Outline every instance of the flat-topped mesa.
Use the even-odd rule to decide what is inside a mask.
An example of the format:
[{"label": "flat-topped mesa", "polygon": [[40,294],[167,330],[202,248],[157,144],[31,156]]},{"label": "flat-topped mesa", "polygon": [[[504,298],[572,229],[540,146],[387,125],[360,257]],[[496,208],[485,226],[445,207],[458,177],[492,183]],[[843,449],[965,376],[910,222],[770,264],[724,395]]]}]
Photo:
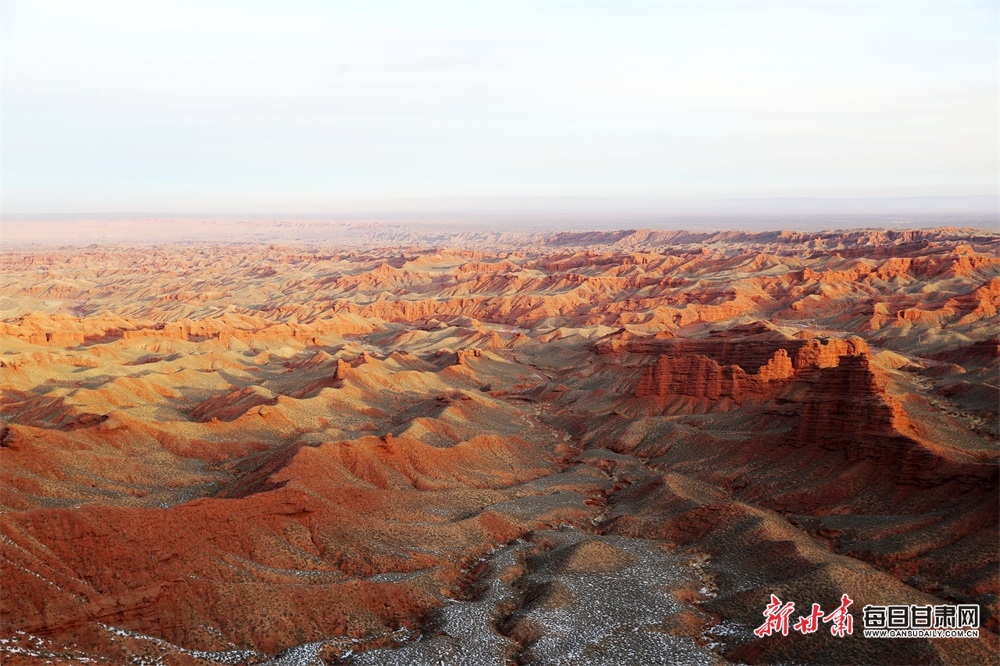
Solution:
[{"label": "flat-topped mesa", "polygon": [[794,377],[800,371],[838,366],[842,357],[869,355],[868,345],[861,338],[793,339],[778,335],[766,335],[740,339],[723,335],[718,337],[696,340],[641,338],[628,341],[618,347],[627,353],[658,356],[654,364],[645,366],[635,393],[636,397],[653,397],[684,396],[714,400],[729,398],[738,403],[765,398]]},{"label": "flat-topped mesa", "polygon": [[188,340],[191,334],[190,326],[182,322],[173,322],[151,328],[141,328],[134,330],[126,330],[121,333],[124,340],[131,340],[149,337],[163,339]]},{"label": "flat-topped mesa", "polygon": [[888,395],[883,383],[871,368],[869,354],[845,355],[835,367],[822,367],[811,371],[811,387],[801,403],[799,422],[792,441],[797,447],[815,443],[828,448],[842,448],[847,443],[849,459],[853,462],[863,457],[872,457],[863,444],[881,438],[902,436],[909,431],[909,424],[901,404]]},{"label": "flat-topped mesa", "polygon": [[677,356],[660,355],[655,365],[645,367],[635,393],[636,397],[654,396],[658,397],[685,396],[718,400],[725,397],[741,403],[755,395],[762,397],[768,392],[770,384],[778,385],[791,378],[795,371],[785,349],[777,349],[767,363],[761,366],[756,374],[749,374],[737,364],[722,365],[716,361],[702,354],[688,354]]},{"label": "flat-topped mesa", "polygon": [[[83,344],[85,340],[83,333],[78,331],[53,331],[55,332],[45,334],[45,338],[44,343],[50,344],[56,346],[69,347]],[[30,341],[42,343],[42,341],[36,338]]]},{"label": "flat-topped mesa", "polygon": [[814,335],[793,337],[776,330],[765,330],[749,326],[742,326],[714,332],[708,337],[695,339],[674,337],[672,333],[640,336],[627,332],[611,334],[594,345],[594,351],[600,355],[625,354],[648,356],[666,355],[672,358],[692,354],[700,354],[713,359],[723,365],[737,365],[753,375],[763,366],[770,362],[776,351],[785,349],[796,370],[812,367],[832,367],[837,365],[839,356],[869,353],[868,344],[861,338],[853,335],[845,338]]},{"label": "flat-topped mesa", "polygon": [[18,322],[0,323],[0,336],[10,336],[34,344],[68,347],[83,344],[85,340],[85,332],[77,319],[68,315],[62,315],[50,316],[36,313],[20,318]]},{"label": "flat-topped mesa", "polygon": [[810,388],[800,401],[798,425],[789,435],[789,443],[796,447],[815,447],[843,453],[848,464],[863,462],[875,465],[882,479],[894,479],[899,487],[937,489],[942,493],[996,493],[997,475],[996,464],[979,461],[954,448],[922,440],[910,424],[901,403],[887,393],[883,382],[871,365],[868,355],[844,356],[838,366],[807,371]]}]

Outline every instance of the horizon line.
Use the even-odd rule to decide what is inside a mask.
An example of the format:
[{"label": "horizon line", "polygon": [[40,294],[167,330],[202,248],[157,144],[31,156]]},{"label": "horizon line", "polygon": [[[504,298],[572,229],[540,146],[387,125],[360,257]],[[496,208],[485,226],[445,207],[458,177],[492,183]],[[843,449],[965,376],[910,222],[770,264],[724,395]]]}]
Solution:
[{"label": "horizon line", "polygon": [[[373,216],[504,215],[547,214],[639,214],[700,216],[709,215],[744,216],[775,215],[847,215],[856,216],[961,214],[980,215],[996,215],[1000,210],[1000,194],[942,195],[843,197],[795,196],[767,197],[733,197],[721,199],[683,199],[657,200],[624,197],[496,196],[397,198],[381,200],[358,200],[346,201],[326,209],[305,211],[255,210],[200,211],[196,210],[110,210],[81,211],[0,212],[0,218],[11,219],[118,217],[167,217],[326,218],[369,218]],[[932,204],[948,210],[923,210],[923,206]],[[585,207],[597,203],[605,204],[597,208]]]}]

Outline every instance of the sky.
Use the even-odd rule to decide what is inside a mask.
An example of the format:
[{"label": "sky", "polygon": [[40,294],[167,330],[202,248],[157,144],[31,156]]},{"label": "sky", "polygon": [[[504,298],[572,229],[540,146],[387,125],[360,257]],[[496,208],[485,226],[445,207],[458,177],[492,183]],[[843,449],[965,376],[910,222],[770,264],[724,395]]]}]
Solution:
[{"label": "sky", "polygon": [[688,202],[786,197],[840,198],[997,196],[1000,173],[1000,2],[728,2],[467,2],[117,2],[1,0],[2,213],[8,214],[112,212],[312,214],[461,205],[524,206],[594,201],[613,206],[667,206]]}]

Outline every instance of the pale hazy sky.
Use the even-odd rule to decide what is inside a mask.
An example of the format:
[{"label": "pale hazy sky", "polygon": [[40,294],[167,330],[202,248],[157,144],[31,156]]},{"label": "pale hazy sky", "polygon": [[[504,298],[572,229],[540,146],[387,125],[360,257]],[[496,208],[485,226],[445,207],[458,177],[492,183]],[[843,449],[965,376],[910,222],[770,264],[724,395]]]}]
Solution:
[{"label": "pale hazy sky", "polygon": [[2,206],[5,213],[129,211],[236,213],[315,213],[462,197],[616,197],[627,203],[738,197],[988,195],[998,193],[999,2],[774,3],[570,2],[424,3],[86,1],[2,0]]}]

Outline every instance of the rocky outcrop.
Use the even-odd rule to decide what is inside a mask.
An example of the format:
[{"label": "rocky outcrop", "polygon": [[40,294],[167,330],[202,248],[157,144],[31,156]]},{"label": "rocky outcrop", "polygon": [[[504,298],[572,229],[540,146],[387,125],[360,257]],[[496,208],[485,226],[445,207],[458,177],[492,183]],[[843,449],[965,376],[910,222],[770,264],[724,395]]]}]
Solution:
[{"label": "rocky outcrop", "polygon": [[704,340],[658,339],[652,337],[607,342],[601,350],[607,353],[622,350],[630,354],[657,355],[655,363],[645,366],[635,392],[635,397],[655,396],[659,398],[686,396],[714,401],[727,397],[737,403],[764,399],[801,372],[812,369],[836,367],[842,357],[869,353],[867,345],[861,338],[793,339],[769,333],[733,338],[724,333]]},{"label": "rocky outcrop", "polygon": [[902,435],[910,428],[901,405],[887,394],[884,385],[873,372],[868,353],[841,356],[838,365],[813,369],[800,378],[811,386],[799,407],[799,424],[793,440],[799,447],[814,443],[831,448],[839,448],[846,443],[850,445],[848,459],[853,462],[863,457],[869,457],[877,450],[877,446],[869,447],[866,443]]},{"label": "rocky outcrop", "polygon": [[777,349],[767,363],[761,366],[756,374],[749,374],[736,364],[722,365],[703,354],[688,354],[677,356],[660,355],[655,365],[645,367],[635,393],[636,397],[655,396],[661,398],[673,396],[687,396],[712,400],[728,397],[738,403],[751,399],[761,399],[782,382],[792,377],[795,371],[785,349]]},{"label": "rocky outcrop", "polygon": [[262,387],[250,386],[224,395],[212,397],[200,404],[191,411],[191,416],[195,421],[203,422],[215,420],[224,421],[232,421],[254,407],[277,404],[277,396]]},{"label": "rocky outcrop", "polygon": [[864,340],[856,336],[852,336],[846,339],[838,338],[829,338],[821,339],[815,338],[797,342],[793,347],[794,367],[798,370],[814,368],[828,368],[838,366],[843,356],[865,355],[869,354],[869,347]]},{"label": "rocky outcrop", "polygon": [[470,358],[478,358],[482,356],[482,350],[478,348],[470,348],[468,349],[461,349],[456,354],[456,365],[463,366],[467,366]]},{"label": "rocky outcrop", "polygon": [[348,377],[352,370],[351,365],[342,358],[337,358],[336,368],[334,374],[334,380],[343,381]]}]

